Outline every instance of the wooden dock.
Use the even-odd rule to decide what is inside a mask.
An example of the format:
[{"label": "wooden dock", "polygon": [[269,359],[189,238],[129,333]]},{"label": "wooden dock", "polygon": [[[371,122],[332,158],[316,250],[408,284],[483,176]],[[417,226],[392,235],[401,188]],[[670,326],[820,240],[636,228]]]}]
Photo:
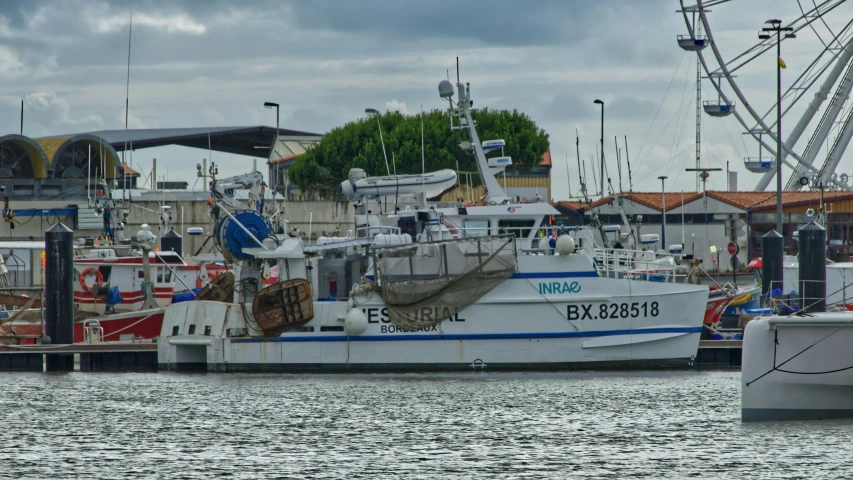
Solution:
[{"label": "wooden dock", "polygon": [[0,371],[33,372],[44,372],[45,355],[73,356],[75,365],[79,365],[75,370],[86,372],[156,372],[158,368],[157,355],[157,343],[150,340],[145,342],[109,342],[93,344],[79,344],[58,346],[46,345],[0,345]]}]

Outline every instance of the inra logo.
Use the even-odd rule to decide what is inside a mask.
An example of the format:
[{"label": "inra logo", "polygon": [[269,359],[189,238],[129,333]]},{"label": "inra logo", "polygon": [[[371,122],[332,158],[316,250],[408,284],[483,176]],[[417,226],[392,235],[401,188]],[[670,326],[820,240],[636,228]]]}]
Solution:
[{"label": "inra logo", "polygon": [[514,213],[516,210],[516,208],[514,207],[508,207],[507,210],[509,213]]},{"label": "inra logo", "polygon": [[544,282],[539,283],[539,293],[543,295],[546,294],[555,294],[578,293],[581,291],[581,285],[576,281],[572,282]]}]

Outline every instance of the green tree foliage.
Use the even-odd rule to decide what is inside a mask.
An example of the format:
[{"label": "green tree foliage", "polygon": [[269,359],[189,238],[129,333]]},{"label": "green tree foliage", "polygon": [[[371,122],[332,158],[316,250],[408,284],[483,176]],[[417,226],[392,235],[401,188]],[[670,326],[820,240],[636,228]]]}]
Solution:
[{"label": "green tree foliage", "polygon": [[[376,117],[367,117],[336,128],[327,134],[319,144],[300,157],[289,170],[290,181],[304,189],[317,186],[333,186],[345,179],[351,168],[362,168],[371,176],[386,175],[386,167]],[[475,109],[472,113],[477,125],[477,130],[481,140],[503,139],[507,142],[503,154],[513,157],[513,165],[527,167],[537,165],[549,147],[548,135],[525,114],[518,111]],[[458,140],[467,139],[467,133],[452,131],[446,110],[424,112],[424,146],[425,170],[428,172],[446,168],[464,171],[476,171],[473,156],[458,148]],[[398,174],[421,173],[421,115],[406,116],[398,112],[387,112],[379,117],[390,169],[394,174],[394,162]]]}]

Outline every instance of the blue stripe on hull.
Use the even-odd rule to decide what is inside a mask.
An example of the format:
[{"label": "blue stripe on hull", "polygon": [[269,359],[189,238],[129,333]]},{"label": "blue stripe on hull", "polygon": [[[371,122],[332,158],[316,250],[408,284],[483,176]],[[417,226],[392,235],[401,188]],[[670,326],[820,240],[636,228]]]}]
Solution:
[{"label": "blue stripe on hull", "polygon": [[570,338],[579,338],[666,333],[700,333],[703,327],[665,327],[663,328],[654,328],[630,330],[593,331],[520,333],[468,334],[420,335],[391,333],[383,335],[366,335],[349,337],[345,335],[285,336],[269,338],[254,338],[232,339],[232,343],[279,342],[335,342],[358,341],[424,341],[447,340],[496,340],[519,339]]},{"label": "blue stripe on hull", "polygon": [[[596,271],[585,271],[583,272],[534,272],[528,273],[516,272],[509,278],[514,279],[542,279],[565,278],[591,278],[600,277]],[[398,275],[394,277],[405,279],[411,278],[409,275]],[[364,277],[370,280],[374,280],[374,275],[367,275]],[[432,275],[422,275],[425,277],[432,277]]]}]

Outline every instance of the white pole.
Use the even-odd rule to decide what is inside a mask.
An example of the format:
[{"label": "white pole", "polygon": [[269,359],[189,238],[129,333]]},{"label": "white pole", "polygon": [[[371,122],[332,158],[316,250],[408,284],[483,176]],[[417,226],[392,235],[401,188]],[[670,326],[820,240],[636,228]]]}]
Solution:
[{"label": "white pole", "polygon": [[312,229],[313,215],[313,211],[309,211],[309,229],[308,242],[308,246],[312,245],[311,244]]},{"label": "white pole", "polygon": [[91,145],[89,145],[88,149],[87,172],[87,205],[91,206],[90,183],[91,163]]},{"label": "white pole", "polygon": [[423,107],[421,103],[421,122],[422,144],[422,174],[425,174],[425,160],[424,139],[424,126]]},{"label": "white pole", "polygon": [[182,243],[181,247],[182,255],[184,255],[184,231],[185,233],[184,226],[184,207],[182,204],[181,209],[181,233]]},{"label": "white pole", "polygon": [[684,191],[682,191],[681,215],[682,217],[682,249],[686,248],[685,247],[685,229],[684,208]]}]

